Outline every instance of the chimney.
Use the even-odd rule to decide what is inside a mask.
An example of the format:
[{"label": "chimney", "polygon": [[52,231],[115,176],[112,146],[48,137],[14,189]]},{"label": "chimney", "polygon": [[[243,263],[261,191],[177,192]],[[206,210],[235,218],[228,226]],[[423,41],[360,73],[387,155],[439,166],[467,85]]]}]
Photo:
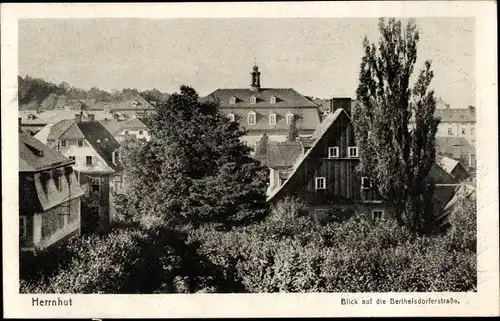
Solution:
[{"label": "chimney", "polygon": [[80,114],[75,114],[75,122],[77,123],[81,123],[83,120],[83,111],[81,111]]},{"label": "chimney", "polygon": [[345,110],[349,116],[350,114],[351,116],[351,98],[332,98],[330,101],[330,112],[333,113],[338,109],[341,108]]}]

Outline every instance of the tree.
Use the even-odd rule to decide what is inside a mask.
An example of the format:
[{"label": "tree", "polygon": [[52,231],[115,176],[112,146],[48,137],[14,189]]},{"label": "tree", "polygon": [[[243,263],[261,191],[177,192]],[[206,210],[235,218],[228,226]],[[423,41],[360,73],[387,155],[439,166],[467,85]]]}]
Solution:
[{"label": "tree", "polygon": [[[253,204],[252,209],[265,208],[265,196],[267,185],[266,169],[258,162],[250,157],[250,148],[244,145],[240,139],[244,132],[236,122],[231,122],[220,113],[217,104],[200,102],[195,90],[186,86],[181,86],[180,93],[175,93],[170,96],[165,104],[158,106],[157,113],[150,118],[151,132],[151,140],[130,148],[125,147],[124,164],[126,176],[126,193],[118,203],[119,211],[130,216],[141,217],[153,214],[169,222],[201,222],[210,220],[232,222],[232,217],[240,217],[249,203]],[[223,197],[228,187],[232,187],[230,193]]]},{"label": "tree", "polygon": [[[435,161],[435,136],[439,120],[434,117],[436,102],[433,90],[428,89],[433,76],[430,61],[426,61],[412,89],[409,82],[417,59],[417,46],[419,34],[414,21],[410,20],[403,31],[400,20],[390,19],[386,25],[385,19],[379,19],[379,28],[381,35],[378,48],[365,37],[363,44],[365,53],[361,64],[357,97],[359,103],[353,110],[353,123],[360,156],[360,170],[371,178],[383,198],[394,205],[395,216],[399,223],[406,226],[413,232],[423,232],[429,228],[432,220],[432,211],[433,183],[429,173]],[[415,120],[410,127],[411,116]]]},{"label": "tree", "polygon": [[256,152],[256,155],[267,155],[267,147],[269,142],[269,138],[266,133],[264,133],[259,141]]},{"label": "tree", "polygon": [[297,127],[296,126],[296,122],[295,117],[290,124],[287,137],[287,141],[290,142],[295,142],[296,138],[299,136]]}]

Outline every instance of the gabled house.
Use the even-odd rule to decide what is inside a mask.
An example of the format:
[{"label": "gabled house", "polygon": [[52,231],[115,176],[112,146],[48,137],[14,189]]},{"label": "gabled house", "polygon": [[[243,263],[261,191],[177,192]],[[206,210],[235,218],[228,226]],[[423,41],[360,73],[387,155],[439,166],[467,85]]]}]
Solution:
[{"label": "gabled house", "polygon": [[444,156],[438,156],[440,155],[436,156],[436,161],[439,166],[448,173],[454,177],[460,182],[464,181],[470,176],[468,172],[459,160],[457,160]]},{"label": "gabled house", "polygon": [[123,179],[120,158],[120,145],[107,129],[98,121],[82,119],[78,113],[73,120],[64,120],[52,126],[47,137],[47,144],[75,162],[74,167],[80,185],[85,192],[83,207],[89,211],[82,214],[87,227],[99,221],[97,229],[104,232],[108,229],[110,220],[114,213],[112,205],[112,191],[120,193],[122,189]]},{"label": "gabled house", "polygon": [[469,173],[473,173],[475,170],[477,165],[476,162],[476,150],[474,145],[468,140],[464,137],[436,137],[436,154],[440,156],[451,158],[460,162]]},{"label": "gabled house", "polygon": [[121,121],[114,119],[109,119],[101,120],[100,122],[113,136],[119,143],[126,140],[131,140],[135,141],[141,139],[148,141],[150,140],[150,134],[149,129],[142,121],[135,117],[131,117],[130,119]]},{"label": "gabled house", "polygon": [[38,250],[48,248],[80,233],[80,199],[83,194],[72,167],[74,161],[53,150],[26,132],[19,132],[19,243],[20,251],[34,252]]},{"label": "gabled house", "polygon": [[[268,157],[267,164],[270,168],[270,185],[268,191],[267,202],[274,203],[287,197],[299,197],[307,203],[316,216],[320,217],[327,214],[344,217],[356,213],[371,219],[377,219],[386,215],[391,211],[391,206],[382,199],[370,178],[359,172],[357,168],[359,164],[359,151],[354,136],[353,126],[348,112],[340,108],[327,116],[311,137],[300,140],[294,144],[301,144],[302,152],[295,146],[291,147],[292,151],[280,153],[289,157],[284,166],[275,166],[280,163],[269,161],[273,157]],[[431,170],[430,174],[436,183],[436,188],[434,202],[435,208],[441,208],[453,195],[453,191],[458,185],[458,181],[436,164]],[[280,147],[290,149],[289,145]],[[267,154],[273,153],[271,147]]]},{"label": "gabled house", "polygon": [[245,128],[248,132],[241,139],[255,150],[257,143],[265,132],[268,136],[270,141],[285,141],[292,122],[297,127],[299,136],[310,136],[321,122],[318,106],[307,98],[291,88],[262,88],[260,81],[260,73],[258,67],[254,65],[252,73],[252,80],[250,88],[224,88],[216,90],[205,97],[199,98],[203,102],[212,102],[218,104],[222,113],[232,121],[239,123],[240,127]]}]

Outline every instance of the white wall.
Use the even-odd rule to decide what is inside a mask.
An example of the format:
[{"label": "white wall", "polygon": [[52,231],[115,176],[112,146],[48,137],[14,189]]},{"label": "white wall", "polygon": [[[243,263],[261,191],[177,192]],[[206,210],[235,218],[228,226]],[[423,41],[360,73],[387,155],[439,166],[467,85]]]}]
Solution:
[{"label": "white wall", "polygon": [[[84,144],[82,147],[78,147],[76,138],[72,140],[66,140],[66,147],[62,147],[59,142],[60,151],[65,157],[74,156],[75,158],[75,162],[74,169],[78,171],[113,171],[97,153],[89,143],[87,140],[84,140]],[[86,156],[92,156],[93,165],[91,166],[86,165]]]}]

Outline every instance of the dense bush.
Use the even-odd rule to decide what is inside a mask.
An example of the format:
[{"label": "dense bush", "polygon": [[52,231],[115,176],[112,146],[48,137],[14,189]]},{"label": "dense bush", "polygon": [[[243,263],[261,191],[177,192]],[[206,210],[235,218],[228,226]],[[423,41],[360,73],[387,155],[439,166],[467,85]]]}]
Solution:
[{"label": "dense bush", "polygon": [[[66,246],[66,253],[70,253],[71,258],[67,260],[66,264],[58,267],[57,272],[51,275],[41,273],[35,277],[21,281],[21,293],[142,293],[215,292],[223,292],[226,285],[211,264],[207,264],[205,260],[197,255],[196,248],[186,246],[182,234],[153,225],[149,229],[119,230],[105,236],[92,236],[75,240]],[[43,255],[34,259],[42,261],[40,265],[47,262]],[[235,288],[235,284],[230,287]]]},{"label": "dense bush", "polygon": [[[208,226],[190,232],[190,240],[200,242],[200,253],[207,257],[225,273],[225,277],[244,285],[247,292],[365,292],[458,291],[476,291],[476,279],[475,233],[470,230],[475,219],[475,209],[469,205],[457,207],[452,213],[455,227],[444,235],[426,236],[414,236],[394,221],[388,219],[373,223],[354,217],[344,222],[317,223],[303,214],[301,205],[295,199],[275,206],[273,213],[262,223],[228,232],[218,231]],[[464,221],[472,224],[459,227]]]}]

